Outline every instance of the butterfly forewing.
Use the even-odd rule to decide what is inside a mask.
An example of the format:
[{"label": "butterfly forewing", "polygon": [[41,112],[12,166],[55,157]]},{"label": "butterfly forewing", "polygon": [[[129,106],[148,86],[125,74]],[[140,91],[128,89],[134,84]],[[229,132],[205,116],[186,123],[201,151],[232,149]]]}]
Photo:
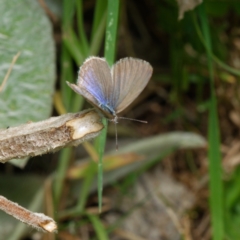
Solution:
[{"label": "butterfly forewing", "polygon": [[110,69],[105,59],[96,57],[89,57],[84,63],[80,69],[77,84],[82,90],[83,93],[86,92],[93,96],[98,101],[99,105],[102,104],[107,104],[110,98],[110,94],[112,94],[112,87],[113,89],[112,78],[110,73]]},{"label": "butterfly forewing", "polygon": [[76,93],[81,95],[86,99],[92,104],[95,106],[98,106],[99,104],[99,103],[94,96],[89,93],[86,89],[81,89],[78,85],[67,82],[66,82],[70,88],[72,88]]},{"label": "butterfly forewing", "polygon": [[115,109],[116,113],[118,113],[125,109],[136,97],[140,94],[147,84],[152,74],[153,69],[149,63],[145,61],[139,59],[129,58],[124,58],[119,61],[114,65],[112,69],[112,73],[114,93],[112,97],[111,102],[115,102]]}]

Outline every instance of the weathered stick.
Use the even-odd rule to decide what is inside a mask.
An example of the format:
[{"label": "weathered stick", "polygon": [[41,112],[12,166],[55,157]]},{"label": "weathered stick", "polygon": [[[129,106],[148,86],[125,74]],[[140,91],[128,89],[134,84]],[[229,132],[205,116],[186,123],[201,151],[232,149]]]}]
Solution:
[{"label": "weathered stick", "polygon": [[74,146],[78,145],[84,141],[93,138],[97,136],[103,128],[99,114],[95,110],[92,109],[86,110],[79,113],[70,113],[57,117],[53,117],[46,120],[34,123],[29,123],[7,129],[0,129],[0,162],[4,163],[13,158],[23,158],[29,156],[35,156],[44,154],[48,152],[53,152],[67,146]]},{"label": "weathered stick", "polygon": [[7,213],[7,214],[11,215],[17,219],[39,230],[41,230],[49,232],[53,232],[57,231],[57,226],[54,220],[51,218],[41,213],[35,213],[28,210],[20,206],[16,203],[15,203],[0,195],[0,209]]}]

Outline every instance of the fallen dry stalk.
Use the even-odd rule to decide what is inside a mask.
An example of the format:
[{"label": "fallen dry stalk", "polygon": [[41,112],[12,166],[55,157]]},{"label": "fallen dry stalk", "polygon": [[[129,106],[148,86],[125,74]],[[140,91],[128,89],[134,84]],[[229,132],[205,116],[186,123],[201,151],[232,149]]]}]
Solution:
[{"label": "fallen dry stalk", "polygon": [[12,202],[6,198],[0,195],[0,209],[19,220],[30,225],[35,228],[40,229],[44,231],[50,232],[54,232],[57,231],[57,226],[54,220],[51,218],[41,213],[35,213],[28,210],[20,206],[16,203]]},{"label": "fallen dry stalk", "polygon": [[34,123],[33,122],[14,127],[8,129],[0,130],[0,162],[4,163],[11,159],[18,158],[23,158],[29,156],[35,156],[44,154],[49,152],[53,152],[67,146],[74,146],[78,145],[84,141],[93,138],[97,136],[103,128],[99,114],[95,110],[91,109],[90,110],[86,110],[79,113],[70,113],[57,117],[53,117],[46,120]]}]

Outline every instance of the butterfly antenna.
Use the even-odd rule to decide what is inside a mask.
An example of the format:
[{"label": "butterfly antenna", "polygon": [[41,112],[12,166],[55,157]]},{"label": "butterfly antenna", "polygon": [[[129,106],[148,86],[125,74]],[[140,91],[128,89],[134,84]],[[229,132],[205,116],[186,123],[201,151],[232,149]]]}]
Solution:
[{"label": "butterfly antenna", "polygon": [[116,151],[118,151],[118,140],[117,127],[117,122],[115,122],[115,129],[116,143]]},{"label": "butterfly antenna", "polygon": [[118,117],[118,119],[122,119],[134,121],[144,123],[149,123],[146,121],[135,119],[123,117]]}]

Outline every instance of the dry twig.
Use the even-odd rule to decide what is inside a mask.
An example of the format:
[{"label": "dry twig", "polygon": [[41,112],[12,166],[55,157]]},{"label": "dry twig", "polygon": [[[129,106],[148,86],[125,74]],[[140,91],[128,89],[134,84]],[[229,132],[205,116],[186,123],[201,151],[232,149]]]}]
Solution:
[{"label": "dry twig", "polygon": [[35,156],[44,154],[48,152],[53,152],[67,146],[74,146],[78,145],[84,141],[93,138],[97,136],[103,128],[99,114],[95,110],[91,109],[90,110],[86,110],[79,113],[70,113],[57,117],[53,117],[46,120],[34,123],[29,123],[7,129],[0,130],[0,162],[4,163],[13,158],[23,158],[29,156]]},{"label": "dry twig", "polygon": [[6,198],[0,195],[0,209],[7,213],[7,214],[11,215],[17,219],[35,228],[40,229],[44,231],[50,232],[54,232],[57,230],[57,226],[54,220],[51,218],[41,213],[34,213],[20,206],[16,203],[12,202]]}]

